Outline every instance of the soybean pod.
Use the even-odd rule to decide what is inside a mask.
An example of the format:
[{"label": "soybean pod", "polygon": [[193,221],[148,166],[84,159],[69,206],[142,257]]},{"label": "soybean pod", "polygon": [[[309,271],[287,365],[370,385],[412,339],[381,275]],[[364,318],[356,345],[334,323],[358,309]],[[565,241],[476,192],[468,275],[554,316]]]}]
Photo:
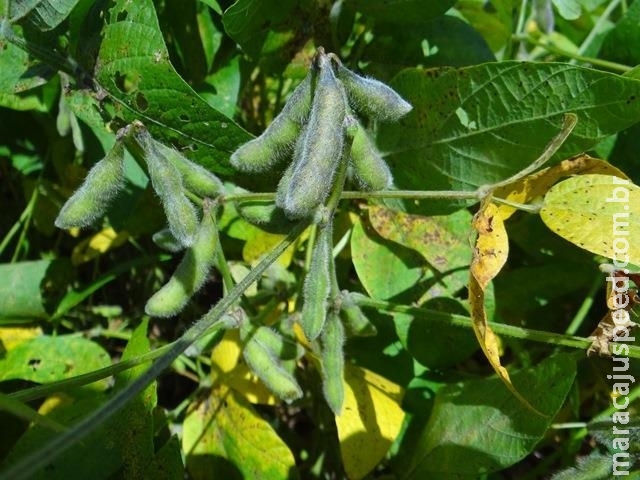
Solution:
[{"label": "soybean pod", "polygon": [[283,158],[290,154],[293,145],[300,132],[302,126],[307,120],[312,103],[313,87],[315,80],[315,70],[312,66],[304,80],[295,88],[282,110],[260,136],[240,146],[231,156],[230,160],[232,165],[239,170],[250,172],[260,172],[268,170]]},{"label": "soybean pod", "polygon": [[124,184],[124,150],[122,142],[119,138],[103,159],[97,162],[90,170],[81,186],[64,204],[55,221],[55,225],[59,228],[84,227],[90,225],[97,219],[104,215],[111,201]]},{"label": "soybean pod", "polygon": [[241,329],[241,339],[246,342],[243,348],[243,356],[249,367],[263,382],[272,392],[285,401],[290,402],[302,397],[303,392],[292,374],[285,369],[277,355],[261,341],[257,339],[255,335],[247,334],[246,329]]},{"label": "soybean pod", "polygon": [[202,219],[193,243],[187,250],[175,272],[166,284],[149,299],[145,307],[145,312],[149,315],[155,317],[170,317],[180,312],[185,306],[194,293],[198,291],[204,283],[211,268],[215,264],[218,241],[217,226],[214,217],[215,213],[212,206],[206,201]]},{"label": "soybean pod", "polygon": [[158,149],[180,173],[183,185],[193,193],[203,197],[213,198],[223,193],[224,189],[222,181],[215,175],[205,168],[193,162],[176,150],[166,146],[159,142],[153,141]]},{"label": "soybean pod", "polygon": [[303,305],[301,315],[301,323],[302,329],[307,339],[313,340],[318,337],[325,323],[331,289],[331,264],[333,260],[332,253],[332,224],[330,220],[325,226],[320,226],[312,252],[310,265],[305,280],[303,288]]},{"label": "soybean pod", "polygon": [[359,189],[364,191],[383,190],[391,187],[393,183],[392,175],[387,164],[373,143],[368,136],[363,126],[358,122],[358,127],[352,143],[350,162],[354,179]]},{"label": "soybean pod", "polygon": [[141,159],[146,163],[153,188],[159,196],[164,209],[171,232],[178,241],[184,246],[189,246],[193,243],[198,225],[198,217],[194,206],[186,196],[182,178],[178,170],[159,149],[156,142],[149,133],[141,122],[136,121],[131,124],[125,140],[133,155]]},{"label": "soybean pod", "polygon": [[321,367],[322,383],[324,396],[328,404],[335,415],[339,415],[342,409],[344,398],[344,353],[343,349],[345,337],[344,332],[344,328],[338,315],[332,312],[328,316],[326,324],[321,336]]},{"label": "soybean pod", "polygon": [[377,329],[364,314],[359,306],[354,302],[350,292],[346,291],[341,291],[340,315],[344,322],[347,333],[353,336],[372,336],[377,334]]},{"label": "soybean pod", "polygon": [[377,120],[388,121],[396,120],[410,112],[413,107],[394,90],[380,81],[358,75],[345,67],[338,61],[337,70],[337,76],[344,86],[350,103],[356,111]]},{"label": "soybean pod", "polygon": [[296,147],[294,158],[294,169],[285,195],[283,209],[292,218],[310,217],[317,207],[325,201],[331,191],[336,171],[342,155],[345,134],[346,96],[334,73],[329,56],[320,49],[316,59],[319,71],[308,123],[304,130],[300,145]]}]

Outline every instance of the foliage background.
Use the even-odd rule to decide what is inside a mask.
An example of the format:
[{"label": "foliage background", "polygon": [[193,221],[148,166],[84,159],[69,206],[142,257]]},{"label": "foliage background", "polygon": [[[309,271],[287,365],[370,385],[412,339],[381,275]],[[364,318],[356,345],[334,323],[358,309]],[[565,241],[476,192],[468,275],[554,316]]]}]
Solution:
[{"label": "foliage background", "polygon": [[[579,123],[550,164],[583,152],[606,159],[638,184],[639,99],[640,3],[616,0],[454,0],[385,2],[381,0],[190,1],[5,1],[0,57],[0,271],[5,279],[0,286],[0,385],[2,396],[0,453],[6,469],[49,444],[60,424],[67,425],[108,403],[112,395],[145,370],[143,365],[116,375],[113,381],[62,386],[41,397],[28,388],[104,368],[119,360],[137,357],[174,340],[224,294],[222,280],[217,272],[184,312],[171,321],[145,318],[144,302],[169,276],[181,258],[157,248],[150,235],[164,226],[162,211],[143,170],[128,157],[126,189],[95,228],[80,232],[56,230],[53,222],[62,204],[80,184],[88,169],[112,147],[117,129],[134,120],[142,120],[155,137],[220,175],[229,185],[272,192],[281,172],[262,176],[240,175],[229,166],[229,154],[267,126],[304,74],[318,45],[338,54],[349,67],[389,83],[414,105],[414,112],[397,124],[370,125],[402,191],[467,191],[508,178],[533,162],[559,130],[564,113],[577,113]],[[532,415],[494,376],[473,335],[467,299],[474,200],[377,199],[361,197],[343,201],[336,220],[337,266],[341,287],[367,296],[365,312],[378,331],[377,336],[349,338],[347,375],[358,414],[335,419],[322,400],[318,373],[308,357],[297,372],[308,395],[294,406],[280,403],[246,373],[233,338],[208,335],[120,412],[30,476],[81,478],[89,472],[132,478],[156,476],[206,478],[214,472],[225,478],[610,478],[611,360],[584,356],[587,338],[607,310],[599,258],[551,233],[537,215],[518,212],[507,221],[509,260],[486,294],[487,313],[501,339],[502,360],[520,394],[550,417]],[[252,315],[267,323],[280,320],[298,295],[305,264],[304,242],[298,242],[248,293]],[[219,219],[224,253],[236,281],[282,238],[243,222],[229,203]],[[15,399],[31,400],[28,406],[58,423],[50,426],[22,411]],[[638,377],[637,351],[628,373]],[[631,429],[637,460],[637,427]],[[637,386],[628,397],[638,399]]]}]

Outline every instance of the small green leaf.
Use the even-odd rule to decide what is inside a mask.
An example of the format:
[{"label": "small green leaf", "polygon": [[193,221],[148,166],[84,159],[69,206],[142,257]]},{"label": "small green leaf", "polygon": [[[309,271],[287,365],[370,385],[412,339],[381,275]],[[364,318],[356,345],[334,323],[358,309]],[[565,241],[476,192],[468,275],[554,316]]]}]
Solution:
[{"label": "small green leaf", "polygon": [[547,192],[540,214],[543,221],[552,231],[574,244],[595,254],[618,260],[636,264],[640,263],[640,244],[634,240],[640,237],[640,188],[626,180],[609,175],[591,174],[572,177],[555,185]]}]

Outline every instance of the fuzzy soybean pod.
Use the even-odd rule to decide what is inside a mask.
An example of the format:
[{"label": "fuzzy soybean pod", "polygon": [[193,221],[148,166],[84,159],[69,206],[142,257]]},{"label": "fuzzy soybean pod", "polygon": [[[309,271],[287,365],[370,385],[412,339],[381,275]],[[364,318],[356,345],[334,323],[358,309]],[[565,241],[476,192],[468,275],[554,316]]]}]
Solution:
[{"label": "fuzzy soybean pod", "polygon": [[383,190],[391,187],[393,183],[393,177],[387,164],[367,134],[363,126],[358,122],[358,127],[354,137],[351,152],[350,162],[354,179],[360,190],[366,191]]},{"label": "fuzzy soybean pod", "polygon": [[354,301],[349,291],[341,291],[340,314],[341,318],[344,320],[345,328],[348,334],[354,336],[373,336],[377,334],[377,329],[364,314],[359,306]]},{"label": "fuzzy soybean pod", "polygon": [[286,216],[283,210],[276,206],[273,201],[259,200],[247,200],[245,201],[239,201],[235,203],[238,213],[243,219],[267,232],[279,234],[288,233],[296,223]]},{"label": "fuzzy soybean pod", "polygon": [[184,187],[193,193],[202,197],[206,197],[213,198],[223,193],[224,189],[222,181],[215,175],[203,167],[191,161],[176,150],[168,147],[159,142],[154,141],[158,149],[180,173]]},{"label": "fuzzy soybean pod", "polygon": [[335,415],[339,415],[342,409],[344,398],[344,353],[343,349],[345,339],[344,328],[338,315],[331,311],[327,319],[326,324],[321,336],[321,369],[323,392],[325,398],[328,404]]},{"label": "fuzzy soybean pod", "polygon": [[199,290],[206,280],[209,271],[216,261],[216,251],[218,243],[218,232],[212,207],[206,202],[203,216],[193,243],[187,250],[176,270],[168,282],[147,301],[144,311],[149,315],[155,317],[169,317],[177,314],[183,309],[191,297]]},{"label": "fuzzy soybean pod", "polygon": [[230,162],[238,170],[249,172],[258,172],[267,171],[279,161],[290,153],[293,145],[300,132],[302,126],[307,119],[311,107],[313,91],[313,85],[315,81],[315,70],[312,66],[304,80],[295,88],[284,107],[260,136],[242,145],[231,155]]},{"label": "fuzzy soybean pod", "polygon": [[135,129],[134,137],[138,147],[142,150],[144,159],[147,164],[149,174],[154,189],[160,198],[172,234],[183,246],[188,247],[193,243],[198,226],[198,217],[195,207],[186,196],[182,176],[177,168],[172,164],[158,147],[158,143],[152,138],[146,129],[139,127]]},{"label": "fuzzy soybean pod", "polygon": [[303,332],[309,341],[316,339],[322,331],[326,318],[331,287],[331,262],[333,261],[332,252],[332,223],[328,223],[320,227],[312,253],[309,269],[305,278],[303,289],[303,305],[300,319]]},{"label": "fuzzy soybean pod", "polygon": [[331,191],[335,174],[342,155],[345,133],[346,97],[343,89],[334,74],[329,57],[320,53],[317,60],[319,72],[309,120],[299,144],[294,151],[294,169],[285,195],[283,208],[290,218],[310,217],[317,207],[325,201]]},{"label": "fuzzy soybean pod", "polygon": [[[245,343],[243,349],[243,356],[249,367],[262,381],[272,392],[285,401],[290,402],[302,397],[303,393],[300,387],[292,374],[285,369],[278,355],[267,342],[265,344],[265,336],[257,335],[257,332],[251,331],[245,327],[240,329],[240,337]],[[258,327],[259,330],[268,327]]]},{"label": "fuzzy soybean pod", "polygon": [[337,64],[337,76],[344,86],[350,103],[356,111],[373,119],[384,121],[391,121],[396,120],[410,112],[413,107],[390,87],[377,80],[358,75],[348,69],[341,64]]},{"label": "fuzzy soybean pod", "polygon": [[80,188],[66,201],[55,221],[55,225],[59,228],[84,227],[90,225],[97,219],[104,215],[110,202],[124,184],[124,149],[122,141],[118,139],[107,155],[92,167]]}]

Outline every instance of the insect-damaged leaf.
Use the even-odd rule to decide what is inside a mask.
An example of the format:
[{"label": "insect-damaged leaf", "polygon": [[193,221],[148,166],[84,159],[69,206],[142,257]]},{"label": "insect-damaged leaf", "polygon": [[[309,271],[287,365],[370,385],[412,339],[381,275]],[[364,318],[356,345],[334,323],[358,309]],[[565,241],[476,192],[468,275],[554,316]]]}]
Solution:
[{"label": "insect-damaged leaf", "polygon": [[532,410],[538,413],[520,393],[514,387],[507,371],[501,364],[500,359],[498,339],[488,323],[484,304],[485,290],[490,281],[497,275],[506,262],[508,255],[508,239],[503,220],[498,213],[498,207],[488,198],[482,202],[480,209],[473,218],[473,226],[478,235],[475,246],[470,270],[469,291],[469,297],[474,331],[484,353],[493,368],[499,377],[511,392],[525,405]]},{"label": "insect-damaged leaf", "polygon": [[640,244],[633,240],[640,238],[640,188],[626,180],[611,175],[589,174],[570,178],[553,186],[545,195],[544,204],[540,212],[541,218],[546,225],[557,234],[572,243],[595,254],[609,258],[636,264],[640,263]]}]

